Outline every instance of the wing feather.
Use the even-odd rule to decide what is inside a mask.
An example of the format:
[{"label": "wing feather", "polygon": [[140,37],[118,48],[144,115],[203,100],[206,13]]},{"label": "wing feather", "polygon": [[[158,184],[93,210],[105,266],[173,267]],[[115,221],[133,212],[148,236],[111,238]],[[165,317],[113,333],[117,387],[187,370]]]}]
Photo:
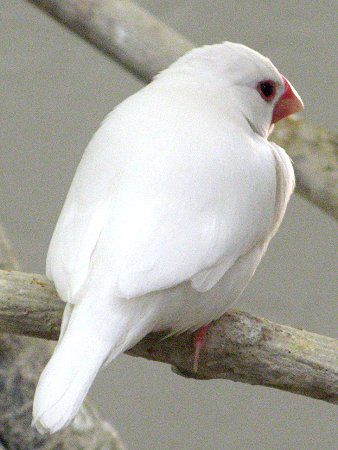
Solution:
[{"label": "wing feather", "polygon": [[[144,89],[123,103],[109,115],[91,141],[78,168],[52,240],[47,261],[47,273],[53,279],[61,297],[68,302],[75,302],[89,279],[93,285],[108,281],[115,296],[130,298],[171,287],[190,279],[194,288],[203,291],[211,288],[237,259],[248,251],[265,236],[274,216],[275,196],[275,161],[268,143],[262,140],[258,141],[227,119],[222,112],[212,107],[201,97],[195,98],[193,106],[182,92],[170,91],[154,100],[153,84]],[[187,135],[187,124],[193,124],[193,132]],[[165,120],[161,116],[160,111],[165,111]]]}]

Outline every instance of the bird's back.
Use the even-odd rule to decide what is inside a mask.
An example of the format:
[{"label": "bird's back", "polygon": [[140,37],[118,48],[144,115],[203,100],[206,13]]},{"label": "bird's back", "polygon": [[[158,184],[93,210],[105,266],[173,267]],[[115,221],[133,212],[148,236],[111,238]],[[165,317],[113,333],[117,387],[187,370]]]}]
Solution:
[{"label": "bird's back", "polygon": [[124,102],[106,118],[88,146],[75,176],[50,246],[47,263],[47,274],[53,279],[62,299],[75,303],[80,289],[88,278],[92,265],[96,271],[105,270],[111,273],[118,295],[128,297],[141,295],[155,289],[164,289],[191,278],[205,268],[209,268],[226,258],[228,267],[256,241],[260,240],[268,228],[273,214],[275,197],[274,157],[262,139],[260,143],[243,133],[233,117],[227,117],[228,111],[200,93],[170,85],[163,95],[157,95],[157,84],[144,89]]}]

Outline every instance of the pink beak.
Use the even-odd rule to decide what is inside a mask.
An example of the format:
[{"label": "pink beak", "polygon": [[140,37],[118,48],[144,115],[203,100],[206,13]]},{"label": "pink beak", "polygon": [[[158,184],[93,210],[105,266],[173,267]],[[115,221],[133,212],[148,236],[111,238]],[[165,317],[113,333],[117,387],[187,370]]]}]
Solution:
[{"label": "pink beak", "polygon": [[275,123],[284,118],[292,114],[303,110],[304,106],[303,102],[297,92],[285,77],[282,75],[283,80],[284,84],[284,92],[276,104],[273,111],[272,119],[272,123]]}]

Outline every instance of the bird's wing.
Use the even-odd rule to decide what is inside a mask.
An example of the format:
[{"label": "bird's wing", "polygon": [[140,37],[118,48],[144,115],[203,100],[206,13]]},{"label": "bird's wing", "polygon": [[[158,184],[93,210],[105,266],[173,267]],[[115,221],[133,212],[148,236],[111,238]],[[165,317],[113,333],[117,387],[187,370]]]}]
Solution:
[{"label": "bird's wing", "polygon": [[[291,160],[283,148],[272,142],[266,143],[270,148],[275,160],[275,173],[276,183],[274,212],[270,227],[262,241],[254,241],[252,247],[255,251],[250,250],[244,253],[240,254],[235,253],[237,259],[231,265],[229,260],[225,259],[218,264],[208,269],[203,270],[192,278],[191,283],[196,290],[203,292],[210,290],[224,275],[230,267],[240,267],[244,260],[246,266],[249,260],[251,264],[250,269],[244,268],[251,276],[245,278],[245,283],[240,283],[244,287],[251,277],[265,252],[269,242],[278,229],[285,213],[288,202],[295,186],[295,178]],[[229,302],[234,300],[234,296],[229,296]],[[249,259],[244,257],[249,254],[251,255]],[[235,275],[231,274],[232,278],[235,279]]]},{"label": "bird's wing", "polygon": [[273,142],[269,142],[270,147],[275,159],[276,179],[276,191],[275,210],[274,217],[270,231],[270,239],[272,238],[278,229],[284,216],[290,197],[294,190],[295,186],[295,174],[292,165],[292,161],[283,148],[280,147]]},{"label": "bird's wing", "polygon": [[[84,286],[108,283],[115,296],[131,298],[167,288],[192,279],[194,288],[203,290],[211,287],[236,260],[264,238],[274,216],[275,196],[275,163],[270,147],[263,142],[257,142],[237,128],[232,129],[222,115],[200,101],[196,108],[181,95],[173,100],[170,92],[154,105],[154,97],[147,101],[147,95],[141,94],[130,98],[108,117],[90,143],[79,167],[51,243],[47,264],[47,273],[53,279],[61,297],[66,301],[75,302]],[[165,110],[165,119],[160,115]]]}]

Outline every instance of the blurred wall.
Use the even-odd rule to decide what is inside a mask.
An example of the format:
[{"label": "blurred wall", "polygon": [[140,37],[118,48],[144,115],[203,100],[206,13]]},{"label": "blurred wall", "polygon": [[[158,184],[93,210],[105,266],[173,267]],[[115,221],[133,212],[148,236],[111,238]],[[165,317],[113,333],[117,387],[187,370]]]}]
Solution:
[{"label": "blurred wall", "polygon": [[[105,114],[123,99],[140,88],[142,84],[106,57],[23,0],[2,0],[0,6],[0,110],[1,132],[0,171],[1,179],[0,212],[25,270],[43,272],[47,246],[71,180],[84,148]],[[90,394],[104,416],[116,426],[130,450],[275,449],[336,449],[335,412],[333,405],[273,390],[223,381],[199,381],[187,380],[172,374],[169,367],[124,356],[100,374]],[[298,89],[306,103],[306,115],[308,119],[334,129],[336,118],[335,78],[334,3],[330,1],[313,2],[304,0],[277,2],[255,1],[148,1],[138,2],[198,44],[217,42],[227,39],[244,43],[267,55]],[[333,336],[335,331],[334,300],[337,286],[334,281],[336,234],[333,220],[298,196],[294,196],[282,227],[238,306],[252,313],[295,326]]]}]

